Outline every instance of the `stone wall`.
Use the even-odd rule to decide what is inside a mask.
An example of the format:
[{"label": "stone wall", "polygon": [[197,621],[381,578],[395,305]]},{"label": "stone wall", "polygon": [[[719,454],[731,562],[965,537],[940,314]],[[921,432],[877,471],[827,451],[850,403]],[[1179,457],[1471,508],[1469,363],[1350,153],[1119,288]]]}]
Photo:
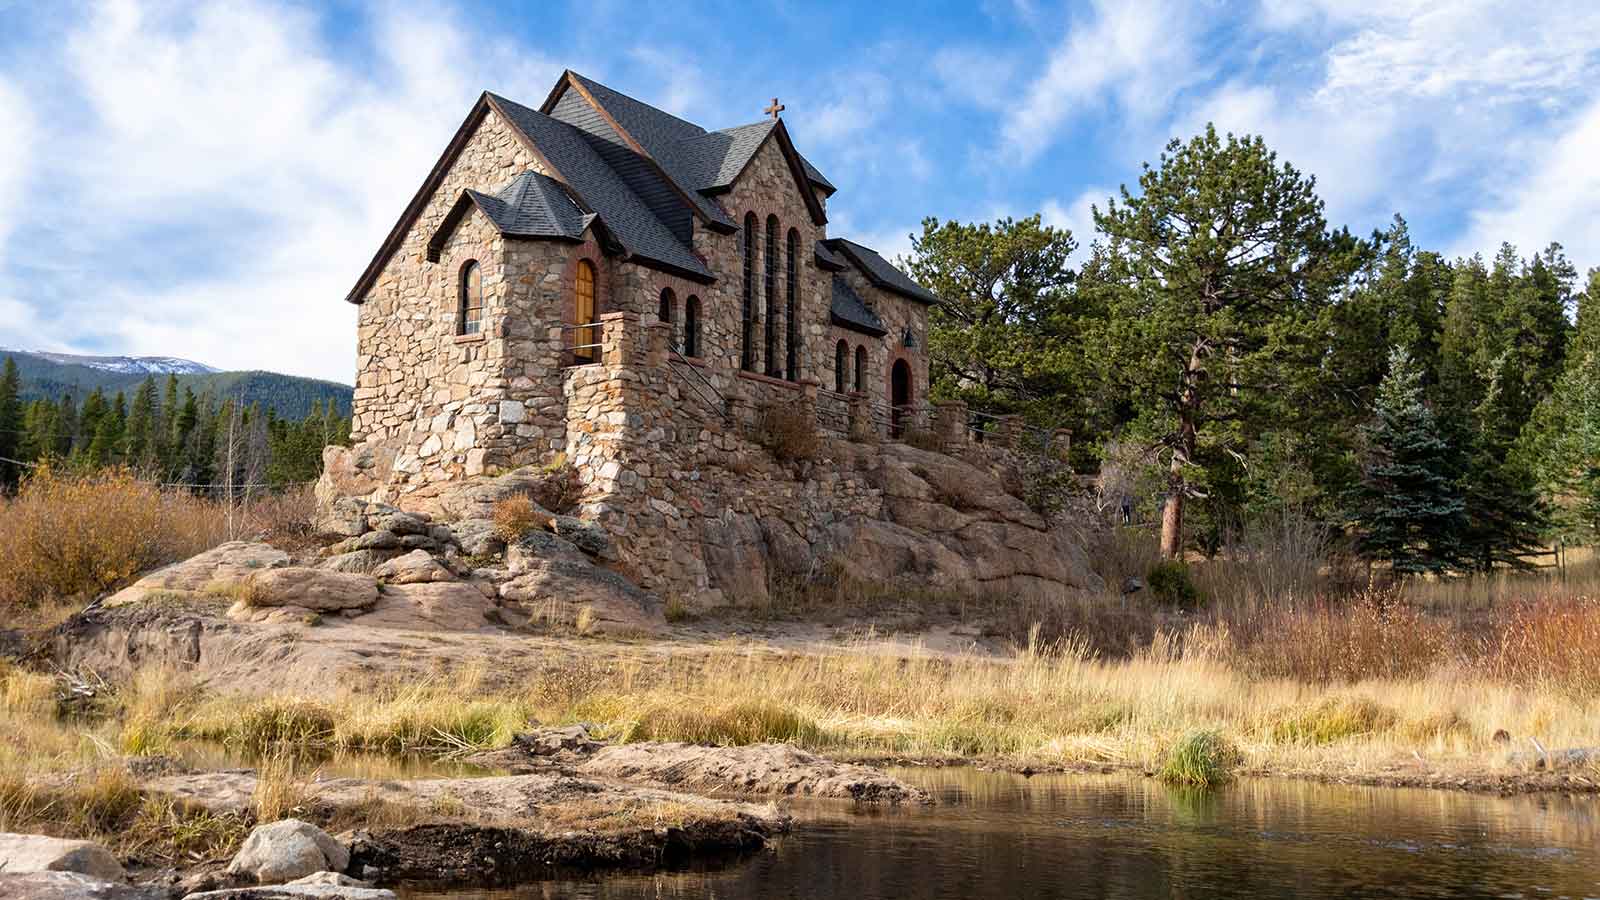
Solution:
[{"label": "stone wall", "polygon": [[[427,244],[465,188],[494,192],[523,172],[544,170],[507,124],[490,110],[477,126],[445,176],[363,300],[359,310],[357,371],[353,402],[353,439],[385,442],[396,438],[417,419],[417,406],[430,391],[432,374],[423,370],[438,357],[453,357],[455,290],[458,271],[443,261],[431,264],[427,259]],[[502,296],[498,288],[492,292],[485,286],[494,301]],[[497,268],[504,261],[493,255]]]},{"label": "stone wall", "polygon": [[[766,379],[740,379],[770,393],[771,400],[737,398],[728,417],[694,398],[683,364],[672,361],[666,349],[667,330],[630,312],[606,316],[603,357],[600,364],[565,371],[567,454],[583,481],[582,513],[612,533],[623,571],[642,586],[694,606],[764,602],[770,575],[816,576],[819,569],[856,546],[913,548],[928,538],[898,531],[886,506],[886,494],[916,478],[893,476],[893,454],[922,452],[824,433],[811,459],[781,461],[763,443],[757,423],[763,404],[779,402],[816,421],[818,396],[815,384],[777,385]],[[951,457],[927,453],[923,468],[956,468],[949,491],[974,490],[987,495],[981,502],[1006,511],[1007,518],[978,524],[1008,534],[996,548],[1062,541],[1016,499],[1005,496],[997,474],[1014,461],[1001,441],[976,446],[965,438],[965,408],[955,405],[938,420],[949,433]],[[937,542],[926,551],[942,557],[946,580],[963,578],[960,552]],[[927,500],[896,501],[901,514],[923,516]],[[952,512],[929,521],[964,522],[974,518]],[[864,543],[858,538],[863,530],[874,538]],[[1014,576],[1002,567],[1001,580]]]}]

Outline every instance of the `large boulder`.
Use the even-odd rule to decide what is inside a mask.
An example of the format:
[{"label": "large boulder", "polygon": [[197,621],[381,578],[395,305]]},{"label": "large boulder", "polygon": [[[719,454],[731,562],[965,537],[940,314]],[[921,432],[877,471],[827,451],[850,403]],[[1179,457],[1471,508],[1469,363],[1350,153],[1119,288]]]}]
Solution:
[{"label": "large boulder", "polygon": [[339,572],[358,574],[371,574],[375,569],[403,552],[397,547],[388,549],[367,549],[353,550],[332,555],[318,564],[318,568]]},{"label": "large boulder", "polygon": [[231,874],[252,876],[259,884],[275,884],[289,881],[324,871],[342,872],[349,864],[349,852],[343,845],[317,827],[299,820],[287,819],[259,826],[252,831],[227,868]]},{"label": "large boulder", "polygon": [[505,552],[506,568],[514,575],[523,575],[546,561],[557,560],[579,565],[588,565],[588,559],[577,545],[557,535],[546,532],[531,532],[507,547]]},{"label": "large boulder", "polygon": [[524,573],[498,587],[500,598],[518,606],[532,618],[569,624],[577,622],[587,607],[589,623],[593,631],[613,633],[651,633],[665,625],[663,605],[658,598],[617,573],[597,567],[585,561],[578,562],[568,559],[542,559],[532,562]]},{"label": "large boulder", "polygon": [[353,497],[339,497],[325,505],[319,504],[317,515],[312,522],[315,533],[333,536],[350,537],[360,536],[368,530],[367,517],[368,502],[364,499]]},{"label": "large boulder", "polygon": [[768,547],[760,522],[754,515],[729,512],[718,518],[704,520],[700,534],[705,565],[713,587],[719,589],[728,604],[763,607],[769,599]]},{"label": "large boulder", "polygon": [[372,606],[378,599],[377,581],[371,576],[306,567],[292,566],[255,572],[247,581],[249,604],[258,607],[296,606],[317,611],[338,611]]},{"label": "large boulder", "polygon": [[0,873],[69,872],[104,881],[115,881],[124,878],[124,868],[105,847],[88,841],[63,839],[29,834],[0,833]]},{"label": "large boulder", "polygon": [[371,574],[380,581],[387,584],[398,585],[455,581],[457,576],[425,550],[418,549],[407,554],[390,560],[376,567]]},{"label": "large boulder", "polygon": [[314,491],[319,508],[329,508],[337,499],[348,497],[363,498],[371,495],[382,487],[391,473],[394,456],[392,448],[370,443],[363,443],[352,447],[326,446],[323,451],[323,469]]},{"label": "large boulder", "polygon": [[226,593],[229,587],[259,572],[288,566],[292,560],[288,554],[265,543],[231,541],[189,559],[160,569],[142,577],[132,585],[116,593],[105,602],[105,606],[118,606],[146,601],[154,594],[199,595],[208,591]]},{"label": "large boulder", "polygon": [[448,527],[456,544],[461,548],[461,552],[469,556],[486,557],[499,554],[506,550],[506,544],[494,522],[487,518],[468,518],[453,523]]},{"label": "large boulder", "polygon": [[491,593],[493,588],[475,583],[456,582],[386,585],[375,605],[357,620],[364,625],[397,629],[473,631],[489,627],[492,623],[490,616],[495,606]]}]

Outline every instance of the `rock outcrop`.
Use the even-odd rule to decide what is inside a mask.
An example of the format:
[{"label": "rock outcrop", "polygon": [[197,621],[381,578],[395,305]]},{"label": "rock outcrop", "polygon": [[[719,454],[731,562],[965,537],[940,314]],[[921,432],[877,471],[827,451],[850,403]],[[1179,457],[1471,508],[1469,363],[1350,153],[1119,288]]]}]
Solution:
[{"label": "rock outcrop", "polygon": [[347,868],[350,860],[348,849],[317,827],[299,820],[287,819],[255,827],[227,868],[231,874],[251,876],[260,884],[279,884],[326,871],[341,872]]},{"label": "rock outcrop", "polygon": [[23,873],[13,873],[0,869],[0,900],[170,900],[172,894],[165,888],[153,885],[132,885],[104,880],[73,872],[50,871]]},{"label": "rock outcrop", "polygon": [[231,541],[189,559],[157,570],[142,577],[133,584],[108,598],[104,605],[116,606],[142,602],[162,596],[197,597],[210,593],[225,597],[230,587],[258,572],[288,566],[292,562],[289,554],[266,543]]},{"label": "rock outcrop", "polygon": [[68,872],[103,881],[118,881],[124,877],[124,869],[115,857],[104,847],[89,841],[64,839],[30,834],[0,833],[0,871],[8,874],[46,872]]}]

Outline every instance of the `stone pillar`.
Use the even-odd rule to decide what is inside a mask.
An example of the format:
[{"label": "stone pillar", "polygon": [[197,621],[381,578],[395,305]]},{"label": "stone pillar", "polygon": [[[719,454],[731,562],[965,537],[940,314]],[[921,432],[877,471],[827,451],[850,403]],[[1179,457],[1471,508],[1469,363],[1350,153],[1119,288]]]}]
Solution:
[{"label": "stone pillar", "polygon": [[955,452],[966,443],[968,416],[968,405],[963,401],[947,401],[933,404],[933,431],[945,452],[950,453]]},{"label": "stone pillar", "polygon": [[1021,417],[1017,415],[1000,416],[998,432],[999,446],[1014,453],[1020,451],[1023,431],[1023,422]]},{"label": "stone pillar", "polygon": [[871,418],[868,395],[862,392],[853,392],[848,395],[849,399],[849,435],[851,440],[860,441],[870,441],[876,438],[876,429]]},{"label": "stone pillar", "polygon": [[601,360],[607,367],[614,367],[634,365],[638,360],[638,334],[639,318],[636,313],[624,311],[602,314],[599,319],[601,326]]},{"label": "stone pillar", "polygon": [[672,326],[668,323],[655,322],[644,325],[646,354],[645,361],[647,366],[657,368],[665,366],[669,360],[669,346]]},{"label": "stone pillar", "polygon": [[800,397],[802,413],[807,421],[811,423],[813,428],[819,430],[821,426],[817,416],[817,409],[820,383],[814,379],[808,378],[803,378],[798,382],[801,388]]},{"label": "stone pillar", "polygon": [[1072,433],[1070,428],[1059,428],[1054,431],[1052,438],[1052,448],[1059,461],[1066,463],[1069,457]]}]

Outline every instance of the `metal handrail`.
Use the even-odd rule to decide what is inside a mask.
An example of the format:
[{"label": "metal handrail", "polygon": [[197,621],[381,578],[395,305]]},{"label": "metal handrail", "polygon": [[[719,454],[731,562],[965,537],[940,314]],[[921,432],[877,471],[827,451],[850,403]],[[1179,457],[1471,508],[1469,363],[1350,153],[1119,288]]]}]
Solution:
[{"label": "metal handrail", "polygon": [[666,343],[671,356],[668,360],[678,362],[689,370],[717,399],[716,403],[710,400],[689,380],[678,374],[675,368],[668,366],[668,370],[693,389],[698,396],[722,416],[725,420],[731,417],[727,400],[704,375],[679,349],[675,342],[669,339]]}]

